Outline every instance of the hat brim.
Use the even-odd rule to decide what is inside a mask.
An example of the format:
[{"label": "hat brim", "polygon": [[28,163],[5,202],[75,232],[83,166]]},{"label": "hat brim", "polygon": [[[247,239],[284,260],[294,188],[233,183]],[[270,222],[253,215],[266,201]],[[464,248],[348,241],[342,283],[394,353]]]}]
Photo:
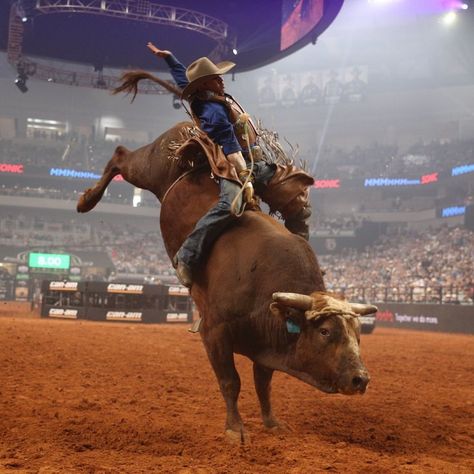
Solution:
[{"label": "hat brim", "polygon": [[188,99],[190,95],[194,93],[198,87],[212,77],[222,75],[230,71],[236,64],[232,62],[228,61],[224,61],[216,64],[217,69],[214,73],[202,76],[194,80],[187,85],[183,90],[181,96],[182,99]]}]

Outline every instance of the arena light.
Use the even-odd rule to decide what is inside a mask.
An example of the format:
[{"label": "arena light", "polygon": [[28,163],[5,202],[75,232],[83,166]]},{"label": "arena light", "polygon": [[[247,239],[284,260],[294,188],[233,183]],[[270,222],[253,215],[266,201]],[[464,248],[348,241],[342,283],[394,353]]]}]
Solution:
[{"label": "arena light", "polygon": [[28,92],[28,88],[26,84],[28,78],[27,77],[25,74],[18,74],[14,82],[18,89],[23,93],[24,93]]},{"label": "arena light", "polygon": [[448,27],[453,25],[456,22],[457,18],[457,14],[453,11],[451,11],[447,13],[441,18],[441,23]]},{"label": "arena light", "polygon": [[172,104],[173,108],[177,110],[181,108],[182,106],[180,98],[176,95],[173,95],[172,102]]},{"label": "arena light", "polygon": [[232,51],[233,54],[236,55],[238,54],[238,50],[235,48],[233,48]]},{"label": "arena light", "polygon": [[448,3],[448,4],[450,8],[458,9],[463,10],[467,10],[469,7],[467,3],[463,1],[459,0],[454,0]]},{"label": "arena light", "polygon": [[394,3],[401,1],[399,0],[368,0],[368,2],[369,4],[382,5]]}]

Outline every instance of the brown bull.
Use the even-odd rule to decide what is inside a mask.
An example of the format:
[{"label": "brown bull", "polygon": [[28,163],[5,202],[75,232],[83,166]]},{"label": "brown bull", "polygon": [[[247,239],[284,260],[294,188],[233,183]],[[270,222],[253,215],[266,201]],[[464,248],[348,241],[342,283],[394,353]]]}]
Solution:
[{"label": "brown bull", "polygon": [[[240,379],[234,364],[234,353],[244,354],[253,361],[255,387],[260,403],[264,426],[271,428],[280,425],[271,411],[270,388],[273,371],[280,370],[296,377],[327,393],[364,393],[370,378],[360,358],[359,347],[360,324],[356,315],[376,312],[376,307],[350,304],[326,292],[321,271],[313,251],[305,240],[291,233],[273,218],[259,211],[248,211],[235,221],[217,240],[195,278],[191,293],[202,317],[200,333],[225,401],[227,410],[226,432],[232,438],[244,441],[245,435],[237,404],[240,388]],[[111,179],[119,173],[130,183],[153,192],[162,203],[160,220],[163,239],[170,258],[174,255],[199,218],[217,201],[217,186],[204,168],[185,174],[178,161],[168,158],[169,147],[183,134],[181,123],[149,145],[132,153],[119,146],[98,183],[82,195],[77,206],[79,212],[87,212],[97,204]]]}]

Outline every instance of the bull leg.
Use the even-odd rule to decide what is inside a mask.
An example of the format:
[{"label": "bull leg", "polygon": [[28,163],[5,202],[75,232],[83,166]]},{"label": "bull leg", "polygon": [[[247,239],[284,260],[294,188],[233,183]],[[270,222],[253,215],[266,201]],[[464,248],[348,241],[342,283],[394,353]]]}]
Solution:
[{"label": "bull leg", "polygon": [[277,420],[273,415],[270,397],[271,391],[271,382],[274,370],[265,367],[256,362],[254,362],[253,366],[254,382],[261,409],[261,413],[264,425],[267,428],[286,428],[286,425]]},{"label": "bull leg", "polygon": [[89,211],[95,207],[102,197],[107,187],[111,181],[116,175],[121,174],[122,170],[121,171],[124,156],[129,152],[124,147],[118,146],[112,158],[108,163],[105,168],[101,178],[99,180],[92,188],[88,188],[79,198],[76,209],[79,213],[84,213]]},{"label": "bull leg", "polygon": [[235,366],[231,339],[225,336],[222,329],[212,329],[208,332],[204,331],[200,332],[207,351],[208,357],[215,373],[226,405],[226,418],[225,431],[230,441],[244,443],[248,440],[238,408],[237,404],[241,386],[240,378]]}]

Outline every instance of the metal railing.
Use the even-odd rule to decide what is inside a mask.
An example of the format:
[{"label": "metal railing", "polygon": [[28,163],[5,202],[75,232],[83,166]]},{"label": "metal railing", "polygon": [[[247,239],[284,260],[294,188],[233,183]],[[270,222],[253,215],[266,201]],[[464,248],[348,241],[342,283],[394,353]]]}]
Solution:
[{"label": "metal railing", "polygon": [[348,300],[356,302],[387,303],[418,303],[441,304],[474,304],[474,290],[460,286],[416,286],[408,285],[402,286],[344,287],[327,287],[330,291],[342,294]]}]

